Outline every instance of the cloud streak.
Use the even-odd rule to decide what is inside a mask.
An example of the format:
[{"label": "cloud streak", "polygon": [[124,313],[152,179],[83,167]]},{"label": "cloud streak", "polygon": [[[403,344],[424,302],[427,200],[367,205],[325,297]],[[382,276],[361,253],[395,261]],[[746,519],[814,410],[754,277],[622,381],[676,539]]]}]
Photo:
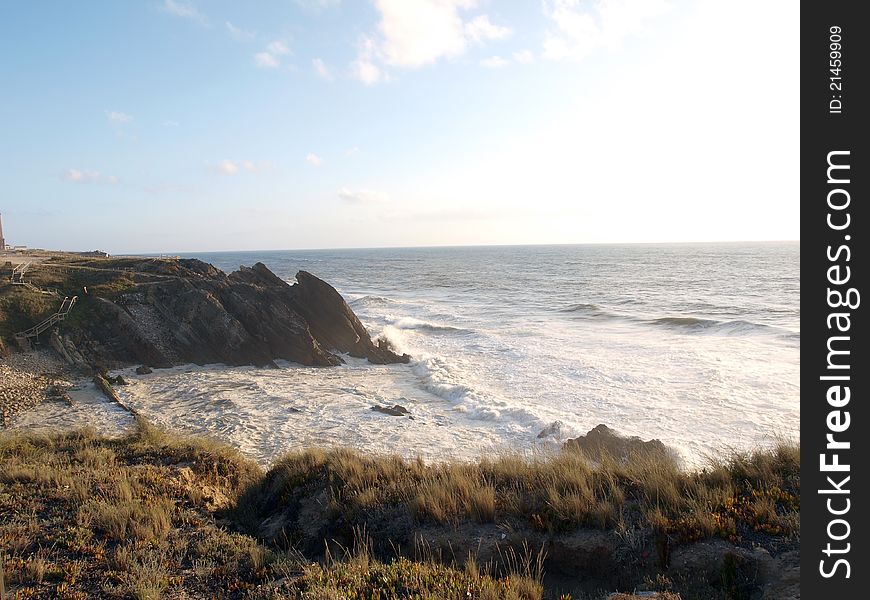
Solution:
[{"label": "cloud streak", "polygon": [[272,165],[268,162],[257,163],[250,160],[237,160],[225,159],[213,167],[216,172],[223,175],[232,176],[245,172],[250,173],[260,173],[269,170]]},{"label": "cloud streak", "polygon": [[87,171],[74,168],[69,168],[61,176],[62,179],[68,182],[81,184],[102,183],[114,184],[118,182],[117,176],[106,176],[97,171]]},{"label": "cloud streak", "polygon": [[163,11],[171,15],[193,21],[203,26],[209,26],[208,18],[195,7],[192,3],[179,0],[164,0],[162,7]]},{"label": "cloud streak", "polygon": [[123,112],[117,111],[106,111],[106,116],[109,121],[116,124],[123,124],[131,122],[134,118],[132,116]]},{"label": "cloud streak", "polygon": [[265,50],[254,55],[254,62],[258,67],[263,68],[275,69],[281,66],[281,57],[293,54],[292,53],[287,43],[282,40],[275,40],[268,44]]},{"label": "cloud streak", "polygon": [[482,14],[472,19],[464,25],[465,34],[468,39],[478,44],[483,44],[488,41],[505,39],[511,35],[512,31],[510,28],[494,24],[490,21],[488,15]]},{"label": "cloud streak", "polygon": [[246,30],[236,26],[229,21],[225,21],[225,26],[230,36],[235,40],[241,42],[251,41],[256,38],[256,33],[252,31]]},{"label": "cloud streak", "polygon": [[319,58],[313,58],[312,63],[313,67],[318,76],[327,81],[333,81],[334,77],[329,67],[325,64],[323,60]]},{"label": "cloud streak", "polygon": [[381,204],[390,201],[390,196],[384,193],[365,189],[353,190],[343,186],[337,193],[338,197],[344,202],[350,204],[358,205]]}]

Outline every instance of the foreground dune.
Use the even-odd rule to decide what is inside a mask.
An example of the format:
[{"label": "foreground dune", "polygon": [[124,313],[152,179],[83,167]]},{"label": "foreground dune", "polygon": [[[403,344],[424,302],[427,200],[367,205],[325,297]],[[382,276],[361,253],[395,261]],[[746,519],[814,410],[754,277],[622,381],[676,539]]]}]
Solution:
[{"label": "foreground dune", "polygon": [[601,598],[616,590],[653,589],[687,598],[784,597],[798,566],[800,465],[798,449],[788,445],[729,460],[700,472],[684,473],[666,455],[638,453],[621,459],[574,450],[536,459],[505,457],[475,463],[426,464],[394,457],[365,456],[348,450],[312,450],[288,455],[265,472],[234,450],[213,441],[176,438],[141,421],[133,435],[107,440],[87,431],[45,436],[5,433],[0,436],[0,539],[5,552],[6,589],[19,597],[56,598],[117,597],[256,598]]}]

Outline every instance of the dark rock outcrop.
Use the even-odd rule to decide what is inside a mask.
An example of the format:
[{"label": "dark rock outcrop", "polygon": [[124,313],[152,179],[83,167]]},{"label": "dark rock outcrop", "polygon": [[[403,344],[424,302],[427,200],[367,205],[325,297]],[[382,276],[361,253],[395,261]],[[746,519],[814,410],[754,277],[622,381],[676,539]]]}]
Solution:
[{"label": "dark rock outcrop", "polygon": [[307,321],[313,336],[325,346],[358,358],[367,358],[371,363],[384,364],[400,362],[408,363],[411,358],[407,355],[399,356],[390,349],[386,343],[379,343],[375,345],[359,319],[338,292],[330,285],[306,271],[299,271],[296,276],[297,284],[293,286],[295,293],[295,305],[300,313]]},{"label": "dark rock outcrop", "polygon": [[[151,276],[109,296],[92,293],[80,298],[77,310],[87,316],[64,324],[65,334],[91,365],[102,370],[133,364],[166,367],[184,363],[271,366],[277,358],[312,366],[333,366],[343,362],[338,353],[346,353],[378,364],[408,362],[409,357],[397,355],[384,344],[376,344],[335,288],[305,271],[296,276],[300,283],[290,286],[261,263],[227,274],[199,260],[175,260]],[[151,264],[133,268],[141,272]]]},{"label": "dark rock outcrop", "polygon": [[410,411],[403,406],[396,404],[391,407],[387,406],[375,406],[371,407],[371,411],[379,412],[391,416],[410,416]]},{"label": "dark rock outcrop", "polygon": [[566,450],[581,450],[594,459],[603,453],[619,460],[627,460],[634,456],[645,456],[670,460],[675,460],[675,454],[659,440],[655,439],[645,441],[638,437],[625,437],[603,424],[599,424],[585,435],[566,441],[562,447]]}]

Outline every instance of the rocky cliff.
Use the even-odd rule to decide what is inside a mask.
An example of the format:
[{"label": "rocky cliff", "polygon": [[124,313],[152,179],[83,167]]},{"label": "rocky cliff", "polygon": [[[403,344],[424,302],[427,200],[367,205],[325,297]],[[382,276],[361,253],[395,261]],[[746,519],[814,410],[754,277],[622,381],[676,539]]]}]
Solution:
[{"label": "rocky cliff", "polygon": [[299,272],[295,285],[289,285],[261,263],[227,274],[195,258],[156,262],[144,262],[114,269],[115,276],[107,276],[108,268],[75,266],[52,269],[75,274],[65,278],[69,288],[73,279],[78,285],[79,302],[67,320],[60,327],[60,338],[52,340],[52,347],[61,347],[80,366],[109,368],[138,363],[162,368],[183,363],[223,363],[233,365],[269,365],[277,358],[313,366],[330,366],[342,363],[341,352],[379,364],[408,362],[409,356],[395,354],[384,341],[376,344],[340,294],[331,286],[308,272]]}]

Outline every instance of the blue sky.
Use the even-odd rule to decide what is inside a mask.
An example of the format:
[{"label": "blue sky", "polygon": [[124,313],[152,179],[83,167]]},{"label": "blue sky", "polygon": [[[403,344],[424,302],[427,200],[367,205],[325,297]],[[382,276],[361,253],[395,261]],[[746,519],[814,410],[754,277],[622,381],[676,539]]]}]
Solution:
[{"label": "blue sky", "polygon": [[0,131],[0,209],[8,242],[38,247],[133,252],[436,245],[798,239],[799,96],[798,3],[767,0],[740,5],[706,0],[543,0],[290,0],[251,2],[192,0],[33,2],[3,3],[0,24]]}]

